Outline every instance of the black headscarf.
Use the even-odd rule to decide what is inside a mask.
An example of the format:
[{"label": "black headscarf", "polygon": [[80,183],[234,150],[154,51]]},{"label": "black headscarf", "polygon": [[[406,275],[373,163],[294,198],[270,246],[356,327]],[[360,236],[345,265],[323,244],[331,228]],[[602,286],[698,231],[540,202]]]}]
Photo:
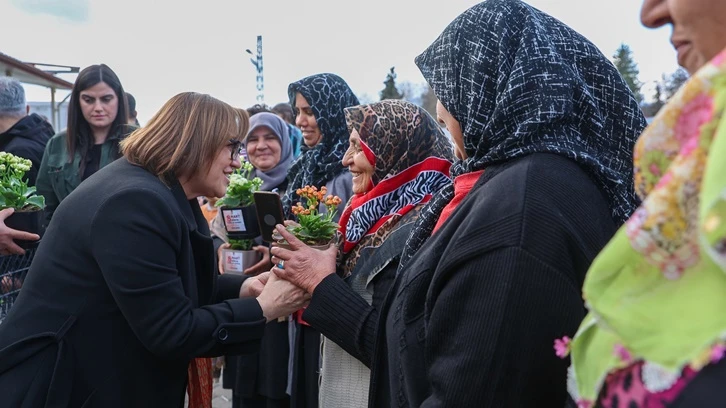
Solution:
[{"label": "black headscarf", "polygon": [[288,174],[289,183],[287,191],[283,199],[283,207],[288,217],[292,204],[296,203],[297,197],[296,190],[308,184],[319,188],[347,169],[340,163],[347,149],[349,136],[343,109],[347,107],[359,105],[359,101],[346,82],[336,74],[324,73],[310,76],[290,84],[288,90],[291,105],[295,107],[295,97],[298,92],[304,97],[311,107],[323,139],[314,147],[303,152],[291,167]]},{"label": "black headscarf", "polygon": [[[632,180],[632,155],[634,143],[646,124],[638,104],[614,66],[591,42],[558,20],[518,0],[490,0],[474,6],[457,17],[444,31],[415,61],[441,103],[461,125],[467,158],[452,166],[452,176],[482,170],[488,166],[538,152],[548,152],[563,155],[577,162],[590,176],[606,197],[614,220],[619,224],[625,221],[637,205]],[[453,184],[439,193],[424,210],[404,252],[402,264],[410,258],[429,236],[442,210],[453,196]]]}]

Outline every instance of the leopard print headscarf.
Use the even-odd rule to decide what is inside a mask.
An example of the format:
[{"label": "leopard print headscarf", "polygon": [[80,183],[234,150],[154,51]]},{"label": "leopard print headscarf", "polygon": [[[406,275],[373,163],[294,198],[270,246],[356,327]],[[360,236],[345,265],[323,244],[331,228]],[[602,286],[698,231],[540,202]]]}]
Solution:
[{"label": "leopard print headscarf", "polygon": [[415,219],[422,205],[441,188],[451,183],[448,172],[453,157],[451,144],[434,119],[423,109],[411,103],[398,100],[385,100],[369,105],[363,105],[344,109],[349,131],[357,131],[367,151],[366,155],[374,166],[373,187],[369,192],[355,195],[345,209],[340,220],[342,240],[341,247],[344,275],[348,275],[353,272],[362,248],[380,246],[389,234],[401,225]]},{"label": "leopard print headscarf", "polygon": [[288,94],[291,105],[295,107],[295,97],[298,92],[304,97],[311,107],[322,135],[322,139],[315,147],[305,150],[289,169],[288,174],[289,185],[282,201],[286,217],[290,217],[292,204],[298,201],[296,190],[307,185],[315,186],[319,188],[346,170],[341,161],[347,148],[349,136],[346,126],[343,108],[358,105],[359,101],[346,82],[335,74],[323,73],[310,76],[290,84],[288,88]]}]

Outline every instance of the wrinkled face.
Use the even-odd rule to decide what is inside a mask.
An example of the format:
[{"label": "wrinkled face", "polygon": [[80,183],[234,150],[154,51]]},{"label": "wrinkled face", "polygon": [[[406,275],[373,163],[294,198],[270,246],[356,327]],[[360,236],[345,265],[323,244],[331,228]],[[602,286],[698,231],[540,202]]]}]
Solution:
[{"label": "wrinkled face", "polygon": [[644,0],[641,12],[641,20],[644,26],[655,28],[671,23],[673,29],[671,41],[678,54],[678,63],[690,73],[694,73],[726,47],[726,1],[722,0]]},{"label": "wrinkled face", "polygon": [[229,175],[242,166],[239,159],[241,151],[241,142],[236,140],[232,140],[218,151],[207,173],[200,169],[182,182],[182,186],[188,198],[201,196],[212,197],[223,197],[229,184]]},{"label": "wrinkled face", "polygon": [[118,99],[112,88],[104,82],[99,83],[87,89],[80,92],[79,102],[82,113],[92,130],[99,131],[108,130],[118,114]]},{"label": "wrinkled face", "polygon": [[359,133],[355,129],[350,133],[349,142],[349,147],[342,160],[342,164],[348,168],[353,177],[352,182],[352,189],[353,193],[358,194],[366,193],[373,186],[372,181],[375,169],[373,165],[370,163],[362,149],[360,137]]},{"label": "wrinkled face", "polygon": [[266,126],[259,126],[252,131],[248,136],[246,140],[246,145],[247,153],[250,163],[256,168],[262,171],[268,171],[274,168],[280,162],[281,156],[281,144],[279,139],[273,131]]},{"label": "wrinkled face", "polygon": [[450,134],[454,145],[454,149],[456,157],[462,160],[467,158],[464,145],[463,133],[461,129],[460,124],[446,109],[441,103],[440,101],[437,101],[436,110],[438,122],[446,127]]},{"label": "wrinkled face", "polygon": [[295,108],[297,113],[295,119],[295,123],[298,128],[300,128],[303,134],[304,143],[311,148],[317,145],[322,140],[322,136],[315,117],[309,104],[302,94],[298,93],[296,95]]}]

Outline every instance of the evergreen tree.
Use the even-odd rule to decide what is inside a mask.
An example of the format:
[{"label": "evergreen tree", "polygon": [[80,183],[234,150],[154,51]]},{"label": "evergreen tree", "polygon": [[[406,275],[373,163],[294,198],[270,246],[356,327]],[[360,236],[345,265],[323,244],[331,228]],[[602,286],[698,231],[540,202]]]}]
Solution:
[{"label": "evergreen tree", "polygon": [[663,85],[656,81],[653,96],[653,102],[641,105],[642,109],[644,115],[648,118],[654,117],[664,105],[663,90]]},{"label": "evergreen tree", "polygon": [[613,57],[615,66],[625,81],[627,85],[639,103],[643,101],[643,96],[640,91],[642,84],[638,79],[639,70],[633,58],[631,48],[626,44],[621,44]]},{"label": "evergreen tree", "polygon": [[389,72],[384,83],[385,87],[380,93],[380,100],[389,99],[402,99],[403,95],[399,91],[396,86],[395,82],[396,76],[395,71],[395,67],[391,67]]},{"label": "evergreen tree", "polygon": [[664,91],[666,100],[670,99],[681,87],[689,78],[688,72],[683,69],[684,68],[680,68],[672,74],[668,76],[663,75],[663,79],[662,84]]},{"label": "evergreen tree", "polygon": [[421,104],[420,106],[424,108],[435,120],[436,118],[436,105],[438,100],[432,88],[428,84],[424,84],[424,90],[421,95]]}]

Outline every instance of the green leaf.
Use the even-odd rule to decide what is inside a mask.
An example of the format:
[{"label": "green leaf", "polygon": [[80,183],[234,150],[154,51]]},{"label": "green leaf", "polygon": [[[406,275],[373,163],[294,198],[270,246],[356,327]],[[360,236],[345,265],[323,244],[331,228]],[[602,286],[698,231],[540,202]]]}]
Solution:
[{"label": "green leaf", "polygon": [[31,205],[36,207],[42,210],[45,206],[45,200],[43,196],[34,196],[25,200],[26,204],[27,205]]}]

